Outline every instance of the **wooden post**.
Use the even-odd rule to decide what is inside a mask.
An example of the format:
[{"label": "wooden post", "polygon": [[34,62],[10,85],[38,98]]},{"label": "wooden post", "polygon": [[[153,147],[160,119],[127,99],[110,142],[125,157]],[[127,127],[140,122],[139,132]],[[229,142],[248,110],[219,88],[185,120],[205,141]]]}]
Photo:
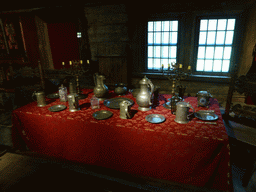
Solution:
[{"label": "wooden post", "polygon": [[39,60],[38,62],[39,72],[40,73],[41,85],[44,92],[45,90],[45,84],[43,71],[42,66]]}]

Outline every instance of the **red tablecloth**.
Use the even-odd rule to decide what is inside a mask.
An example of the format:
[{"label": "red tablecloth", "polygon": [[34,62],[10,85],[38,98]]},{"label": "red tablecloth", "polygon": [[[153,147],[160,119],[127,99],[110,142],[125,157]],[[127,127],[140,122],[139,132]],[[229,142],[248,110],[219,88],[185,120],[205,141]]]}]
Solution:
[{"label": "red tablecloth", "polygon": [[[14,147],[20,147],[20,143],[19,136],[21,136],[30,150],[40,153],[73,161],[105,167],[128,173],[151,177],[204,187],[208,187],[225,191],[232,191],[230,160],[228,137],[222,119],[218,103],[216,99],[211,99],[211,103],[208,110],[214,110],[219,117],[217,121],[217,125],[203,124],[196,123],[199,119],[193,118],[188,124],[179,124],[174,121],[175,115],[171,114],[171,111],[163,107],[163,105],[171,95],[159,95],[158,102],[154,105],[152,110],[144,112],[138,110],[138,106],[134,97],[130,94],[122,96],[134,100],[134,104],[131,108],[134,114],[133,119],[121,119],[119,116],[119,110],[106,108],[101,100],[101,108],[92,110],[90,106],[90,99],[93,95],[92,90],[86,89],[83,93],[89,93],[87,98],[79,101],[81,110],[76,112],[70,112],[68,108],[68,103],[62,102],[57,99],[42,108],[38,107],[36,101],[13,111],[13,137]],[[150,114],[161,114],[165,116],[166,121],[160,124],[152,124],[146,121],[145,117]],[[96,120],[91,115],[98,110],[108,110],[114,113],[111,118],[103,120]],[[189,97],[184,100],[190,103],[195,109],[195,111],[208,109],[197,106],[197,97]],[[59,104],[63,104],[67,106],[66,110],[58,112],[50,112],[47,108]]]}]

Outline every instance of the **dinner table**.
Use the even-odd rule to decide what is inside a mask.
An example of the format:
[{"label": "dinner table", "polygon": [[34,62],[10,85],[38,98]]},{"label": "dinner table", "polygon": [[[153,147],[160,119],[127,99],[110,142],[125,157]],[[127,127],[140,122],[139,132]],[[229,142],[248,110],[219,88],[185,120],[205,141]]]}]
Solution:
[{"label": "dinner table", "polygon": [[[108,168],[125,173],[138,175],[188,185],[223,191],[233,191],[232,179],[230,161],[230,149],[228,137],[222,118],[218,102],[216,98],[210,98],[210,102],[208,107],[197,106],[197,97],[188,97],[184,96],[184,102],[188,102],[195,110],[195,112],[206,110],[214,111],[218,118],[213,121],[207,121],[196,118],[193,114],[192,109],[189,110],[190,118],[188,123],[182,124],[175,122],[175,116],[168,108],[163,106],[173,96],[169,94],[159,94],[152,99],[153,103],[150,110],[141,112],[135,98],[130,91],[123,95],[119,96],[110,90],[108,96],[104,101],[100,101],[100,108],[96,109],[92,109],[90,99],[94,96],[93,89],[82,89],[82,93],[86,95],[86,99],[79,99],[79,110],[74,112],[69,111],[69,106],[68,102],[61,102],[59,98],[46,98],[47,105],[43,107],[38,107],[36,101],[16,109],[12,113],[12,136],[14,148],[22,150],[28,149],[34,152],[74,162]],[[121,98],[128,100],[133,103],[130,109],[131,114],[131,118],[125,119],[120,118],[120,110],[113,103]],[[150,122],[146,117],[158,114],[164,117],[160,122]],[[99,119],[96,114],[106,111],[111,115]],[[49,110],[57,105],[62,105],[67,106],[57,111]]]}]

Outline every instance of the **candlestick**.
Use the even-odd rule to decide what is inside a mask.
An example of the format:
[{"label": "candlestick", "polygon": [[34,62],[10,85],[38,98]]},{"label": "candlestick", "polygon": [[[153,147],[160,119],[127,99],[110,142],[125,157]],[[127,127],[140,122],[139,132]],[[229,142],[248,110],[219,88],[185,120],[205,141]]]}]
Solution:
[{"label": "candlestick", "polygon": [[79,77],[83,74],[89,71],[90,64],[89,66],[87,65],[83,65],[83,60],[72,60],[70,61],[69,62],[70,68],[71,68],[70,70],[66,70],[65,72],[71,75],[75,76],[76,84],[76,90],[78,91],[76,91],[78,95],[78,99],[83,99],[87,97],[89,95],[83,94],[81,93],[80,88]]},{"label": "candlestick", "polygon": [[69,61],[70,67],[71,69],[72,67],[72,61]]},{"label": "candlestick", "polygon": [[163,72],[164,65],[162,63],[162,70]]},{"label": "candlestick", "polygon": [[[177,97],[180,97],[175,95],[178,95],[178,93],[176,93],[177,85],[178,84],[180,83],[180,80],[184,80],[185,79],[190,75],[192,71],[184,68],[182,68],[182,64],[180,64],[172,62],[170,66],[170,64],[168,64],[168,70],[163,70],[163,64],[161,69],[158,70],[162,70],[163,75],[169,79],[172,83],[172,98],[169,100],[172,101],[176,101]],[[184,88],[181,86],[180,86],[182,91]],[[189,66],[188,69],[191,69],[191,66]],[[167,106],[171,104],[166,103]],[[172,105],[173,104],[175,103],[171,102]],[[170,68],[170,67],[172,67],[171,71]],[[173,110],[172,113],[174,114]],[[170,107],[172,106],[168,106]]]}]

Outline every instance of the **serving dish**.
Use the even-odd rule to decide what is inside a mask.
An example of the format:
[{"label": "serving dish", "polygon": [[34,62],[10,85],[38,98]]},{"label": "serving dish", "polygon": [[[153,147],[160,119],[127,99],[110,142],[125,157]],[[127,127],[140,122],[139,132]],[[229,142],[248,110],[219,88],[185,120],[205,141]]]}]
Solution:
[{"label": "serving dish", "polygon": [[63,110],[67,108],[65,105],[55,105],[48,108],[48,110],[52,112],[58,112]]},{"label": "serving dish", "polygon": [[147,115],[145,119],[149,122],[152,123],[161,123],[165,121],[165,117],[163,115],[157,114],[149,114],[151,115]]},{"label": "serving dish", "polygon": [[132,106],[134,104],[133,100],[127,98],[119,97],[120,98],[115,98],[104,100],[103,104],[109,108],[114,109],[120,109],[120,103],[123,101],[127,101],[131,103]]},{"label": "serving dish", "polygon": [[218,119],[218,115],[215,114],[214,111],[208,110],[200,110],[202,111],[198,111],[194,113],[195,117],[202,120],[207,121],[213,121]]},{"label": "serving dish", "polygon": [[105,110],[99,110],[101,111],[94,112],[93,115],[94,118],[100,120],[106,119],[110,118],[113,114],[112,112]]}]

